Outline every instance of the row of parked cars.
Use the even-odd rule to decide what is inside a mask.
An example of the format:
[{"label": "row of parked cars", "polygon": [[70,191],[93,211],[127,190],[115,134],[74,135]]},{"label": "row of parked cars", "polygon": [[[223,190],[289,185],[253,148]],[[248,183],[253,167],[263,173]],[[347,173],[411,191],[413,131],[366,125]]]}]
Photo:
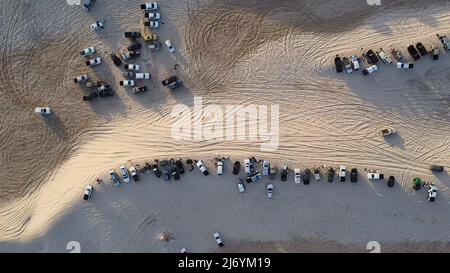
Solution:
[{"label": "row of parked cars", "polygon": [[[387,65],[391,65],[394,58],[397,62],[396,65],[398,69],[414,69],[414,63],[410,62],[403,62],[403,55],[400,50],[393,48],[390,49],[390,55],[381,48],[380,50],[375,52],[371,49],[361,54],[361,58],[354,55],[349,58],[345,57],[341,58],[338,54],[334,59],[337,74],[345,70],[347,74],[360,70],[360,63],[366,62],[368,65],[362,71],[363,75],[368,75],[378,71],[378,64],[380,60]],[[419,60],[422,56],[430,55],[433,60],[439,60],[439,49],[434,46],[430,46],[428,50],[420,41],[414,45],[410,44],[407,48],[408,52],[414,61]],[[438,39],[440,40],[444,49],[449,51],[450,47],[450,40],[445,36],[437,35]]]}]

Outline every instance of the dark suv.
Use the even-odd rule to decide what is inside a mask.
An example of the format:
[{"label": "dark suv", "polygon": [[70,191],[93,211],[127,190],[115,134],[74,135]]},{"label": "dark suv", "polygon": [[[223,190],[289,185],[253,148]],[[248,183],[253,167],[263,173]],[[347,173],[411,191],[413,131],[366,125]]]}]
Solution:
[{"label": "dark suv", "polygon": [[95,0],[84,0],[83,7],[85,10],[89,11],[93,6],[95,2]]}]

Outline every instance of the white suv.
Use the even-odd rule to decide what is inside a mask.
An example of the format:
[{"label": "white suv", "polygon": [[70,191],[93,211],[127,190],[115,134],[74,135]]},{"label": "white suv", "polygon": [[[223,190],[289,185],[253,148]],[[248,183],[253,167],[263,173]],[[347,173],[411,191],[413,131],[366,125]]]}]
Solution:
[{"label": "white suv", "polygon": [[346,178],[346,166],[340,166],[339,171],[339,181],[341,182],[345,182]]},{"label": "white suv", "polygon": [[294,168],[294,179],[296,184],[300,184],[301,182],[301,173],[300,169],[296,168],[295,170]]}]

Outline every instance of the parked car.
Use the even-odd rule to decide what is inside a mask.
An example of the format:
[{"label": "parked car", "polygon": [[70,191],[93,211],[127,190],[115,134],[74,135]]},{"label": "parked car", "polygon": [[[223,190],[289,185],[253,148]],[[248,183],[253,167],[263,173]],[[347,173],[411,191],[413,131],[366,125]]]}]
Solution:
[{"label": "parked car", "polygon": [[328,167],[327,178],[328,182],[332,183],[334,179],[335,174],[335,170],[331,167],[329,169]]},{"label": "parked car", "polygon": [[131,51],[136,51],[140,49],[141,49],[142,45],[139,43],[134,43],[126,48],[128,49],[126,50]]},{"label": "parked car", "polygon": [[90,25],[91,30],[95,31],[96,30],[103,28],[104,28],[104,21],[102,20],[98,21],[96,21],[96,22]]},{"label": "parked car", "polygon": [[155,176],[159,178],[162,175],[160,170],[157,164],[153,164],[152,167],[153,172],[155,175]]},{"label": "parked car", "polygon": [[362,55],[365,56],[369,64],[374,65],[376,65],[377,64],[379,60],[377,56],[373,50],[370,49],[367,51],[368,52]]},{"label": "parked car", "polygon": [[158,40],[158,36],[154,34],[149,34],[151,35],[146,35],[143,37],[146,42],[156,42]]},{"label": "parked car", "polygon": [[91,10],[95,2],[95,0],[84,0],[83,4],[83,8],[88,11]]},{"label": "parked car", "polygon": [[428,190],[428,201],[430,202],[434,202],[436,200],[437,194],[437,187],[432,185],[431,185]]},{"label": "parked car", "polygon": [[159,20],[161,18],[160,13],[154,12],[146,12],[144,15],[144,17],[148,19]]},{"label": "parked car", "polygon": [[174,75],[162,81],[162,85],[165,86],[169,87],[171,89],[175,89],[180,86],[181,86],[181,81],[179,81],[175,75]]},{"label": "parked car", "polygon": [[239,192],[241,193],[245,192],[245,186],[243,182],[242,178],[238,178],[238,182],[237,184]]},{"label": "parked car", "polygon": [[235,161],[233,165],[233,170],[232,172],[234,175],[238,175],[240,170],[241,165],[240,162],[241,161]]},{"label": "parked car", "polygon": [[269,176],[271,180],[274,180],[276,177],[276,166],[274,164],[270,164],[270,172]]},{"label": "parked car", "polygon": [[88,101],[98,97],[98,92],[92,92],[88,95],[84,95],[82,96],[83,100],[84,101]]},{"label": "parked car", "polygon": [[252,182],[256,183],[261,181],[263,177],[262,176],[259,172],[256,172],[251,175],[247,176],[247,183],[251,183]]},{"label": "parked car", "polygon": [[347,74],[349,74],[353,72],[353,69],[352,64],[348,58],[346,57],[345,57],[341,60],[343,61],[343,65]]},{"label": "parked car", "polygon": [[377,65],[373,65],[369,67],[367,67],[367,68],[363,70],[363,75],[365,76],[373,73],[377,71],[378,70],[378,66]]},{"label": "parked car", "polygon": [[414,64],[412,63],[402,63],[398,62],[397,64],[397,68],[400,69],[412,69],[414,68]]},{"label": "parked car", "polygon": [[417,50],[419,51],[420,55],[424,56],[428,54],[428,52],[425,47],[421,42],[418,42],[416,45]]},{"label": "parked car", "polygon": [[154,10],[158,9],[158,4],[154,2],[150,3],[141,4],[141,9],[144,10]]},{"label": "parked car", "polygon": [[315,181],[320,181],[320,170],[318,168],[314,168],[313,171]]},{"label": "parked car", "polygon": [[74,79],[74,83],[79,83],[87,81],[89,79],[88,75],[82,75]]},{"label": "parked car", "polygon": [[140,66],[139,65],[131,64],[126,64],[124,65],[125,69],[130,70],[138,71],[140,70]]},{"label": "parked car", "polygon": [[134,87],[135,85],[135,84],[134,80],[122,80],[124,81],[119,81],[119,85],[122,86],[127,86]]},{"label": "parked car", "polygon": [[450,50],[450,39],[446,36],[445,35],[443,36],[438,35],[440,34],[436,34],[439,39],[443,45],[444,49],[446,50]]},{"label": "parked car", "polygon": [[177,181],[180,180],[180,176],[178,172],[176,167],[174,165],[171,169],[171,172],[172,176],[176,182]]},{"label": "parked car", "polygon": [[288,169],[289,168],[285,165],[283,165],[281,171],[281,181],[287,181]]},{"label": "parked car", "polygon": [[357,56],[354,55],[351,57],[352,67],[354,71],[358,71],[360,68],[359,60]]},{"label": "parked car", "polygon": [[433,172],[442,172],[444,171],[444,167],[443,166],[433,165],[431,167],[430,165],[430,170]]},{"label": "parked car", "polygon": [[89,47],[87,48],[86,48],[82,51],[80,53],[81,56],[86,57],[94,54],[96,51],[94,47]]},{"label": "parked car", "polygon": [[85,62],[86,66],[91,66],[91,67],[101,64],[101,58],[95,58],[93,59],[92,59],[88,61]]},{"label": "parked car", "polygon": [[140,56],[140,52],[138,51],[128,51],[130,52],[125,52],[121,53],[122,60],[126,61],[124,60],[134,59]]},{"label": "parked car", "polygon": [[137,169],[133,166],[129,168],[131,175],[132,179],[133,177],[134,182],[138,182],[140,180],[139,177]]},{"label": "parked car", "polygon": [[249,174],[251,173],[250,166],[251,164],[249,159],[245,159],[244,162],[244,168],[245,174]]},{"label": "parked car", "polygon": [[89,185],[88,184],[84,192],[83,199],[83,200],[87,200],[86,201],[90,199],[93,191],[93,186]]},{"label": "parked car", "polygon": [[395,177],[393,176],[389,176],[387,183],[388,188],[389,187],[393,187],[395,182]]},{"label": "parked car", "polygon": [[224,245],[223,239],[222,238],[219,232],[215,232],[213,235],[214,238],[219,247],[223,247]]},{"label": "parked car", "polygon": [[396,133],[394,129],[392,128],[384,128],[380,130],[382,136],[385,137]]},{"label": "parked car", "polygon": [[430,50],[430,55],[431,53],[432,60],[438,60],[439,58],[439,49],[436,47],[432,46]]},{"label": "parked car", "polygon": [[147,91],[147,89],[148,91],[147,86],[140,86],[138,87],[133,87],[132,90],[133,93],[142,93]]},{"label": "parked car", "polygon": [[137,79],[149,80],[151,77],[149,73],[136,73],[135,76],[136,80]]},{"label": "parked car", "polygon": [[153,51],[155,51],[160,50],[161,46],[161,43],[159,42],[151,42],[150,44],[149,42],[148,48]]},{"label": "parked car", "polygon": [[110,85],[103,85],[98,88],[98,95],[101,97],[106,97],[111,96],[113,95],[113,91]]},{"label": "parked car", "polygon": [[294,180],[296,184],[300,184],[301,182],[301,173],[300,169],[296,168],[295,170],[294,168]]},{"label": "parked car", "polygon": [[272,183],[269,183],[266,187],[266,193],[268,198],[272,198],[273,190],[274,187]]},{"label": "parked car", "polygon": [[131,41],[135,41],[137,39],[141,37],[141,33],[139,32],[125,32],[125,38],[127,38],[131,40]]},{"label": "parked car", "polygon": [[114,65],[118,67],[122,65],[122,61],[119,57],[114,54],[110,54],[110,56],[114,64]]},{"label": "parked car", "polygon": [[403,55],[402,55],[401,51],[394,48],[392,48],[391,51],[392,56],[398,61],[401,61],[403,59]]},{"label": "parked car", "polygon": [[378,53],[379,58],[387,65],[393,64],[392,63],[393,61],[392,60],[383,50],[381,47],[380,50]]},{"label": "parked car", "polygon": [[164,173],[164,180],[166,181],[170,181],[171,179],[171,173],[167,170],[165,170]]},{"label": "parked car", "polygon": [[197,163],[197,166],[200,170],[205,176],[209,175],[209,172],[201,160],[200,159]]},{"label": "parked car", "polygon": [[127,71],[123,72],[122,71],[122,76],[125,78],[131,79],[129,78],[134,78],[134,76],[135,76],[133,72]]},{"label": "parked car", "polygon": [[160,24],[158,21],[151,20],[149,21],[144,22],[144,26],[146,26],[152,29],[156,29],[159,28]]},{"label": "parked car", "polygon": [[120,167],[120,171],[123,178],[123,181],[126,183],[130,182],[130,178],[129,176],[128,169],[123,165],[121,166]]},{"label": "parked car", "polygon": [[52,112],[50,107],[36,107],[35,109],[35,113],[38,113],[44,115],[48,115],[52,113],[50,112]]},{"label": "parked car", "polygon": [[409,53],[414,60],[416,60],[420,59],[420,55],[419,53],[414,46],[415,45],[409,45],[408,48],[407,47]]},{"label": "parked car", "polygon": [[367,178],[370,180],[383,180],[384,178],[384,174],[378,172],[370,171],[367,174]]},{"label": "parked car", "polygon": [[223,173],[223,161],[221,160],[220,159],[217,163],[217,173],[218,175],[222,175]]},{"label": "parked car", "polygon": [[358,179],[358,172],[356,168],[352,168],[351,170],[350,177],[350,181],[353,183],[357,183]]},{"label": "parked car", "polygon": [[346,166],[341,165],[339,168],[339,181],[341,182],[345,182],[346,180]]},{"label": "parked car", "polygon": [[112,183],[116,186],[120,186],[121,182],[118,176],[114,171],[115,170],[110,170],[110,174]]},{"label": "parked car", "polygon": [[174,46],[173,45],[170,40],[166,40],[165,43],[166,47],[168,48],[169,52],[173,53],[175,50]]},{"label": "parked car", "polygon": [[310,183],[311,173],[310,169],[305,169],[302,174],[302,178],[304,186],[305,185],[309,185]]},{"label": "parked car", "polygon": [[264,160],[263,163],[263,176],[268,176],[269,174],[270,164],[268,160]]},{"label": "parked car", "polygon": [[335,59],[334,57],[334,62],[337,74],[338,73],[339,73],[343,71],[343,66],[342,59],[338,56],[340,55],[336,55]]},{"label": "parked car", "polygon": [[183,164],[181,160],[176,160],[175,163],[175,165],[179,174],[184,174],[185,172]]}]

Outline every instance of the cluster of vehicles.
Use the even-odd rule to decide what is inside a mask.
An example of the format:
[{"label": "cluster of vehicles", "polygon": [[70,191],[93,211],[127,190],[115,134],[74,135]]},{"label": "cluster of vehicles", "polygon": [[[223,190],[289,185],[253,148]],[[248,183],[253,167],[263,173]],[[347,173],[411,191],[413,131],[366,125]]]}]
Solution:
[{"label": "cluster of vehicles", "polygon": [[[390,49],[389,54],[381,48],[375,52],[371,49],[361,54],[361,58],[354,55],[349,58],[345,57],[342,58],[338,55],[335,56],[334,61],[336,72],[340,73],[345,70],[348,75],[356,71],[360,70],[360,64],[364,63],[368,64],[361,70],[364,76],[371,74],[379,70],[378,64],[380,61],[389,66],[396,61],[396,65],[398,69],[414,69],[414,62],[404,62],[404,57],[400,50],[393,48]],[[430,55],[433,60],[439,60],[439,47],[431,46],[427,49],[420,41],[414,45],[412,44],[407,47],[407,50],[412,59],[415,61],[419,60],[422,56]],[[450,47],[450,40],[445,36],[437,35],[437,36],[441,42],[444,49],[449,51]]]}]

